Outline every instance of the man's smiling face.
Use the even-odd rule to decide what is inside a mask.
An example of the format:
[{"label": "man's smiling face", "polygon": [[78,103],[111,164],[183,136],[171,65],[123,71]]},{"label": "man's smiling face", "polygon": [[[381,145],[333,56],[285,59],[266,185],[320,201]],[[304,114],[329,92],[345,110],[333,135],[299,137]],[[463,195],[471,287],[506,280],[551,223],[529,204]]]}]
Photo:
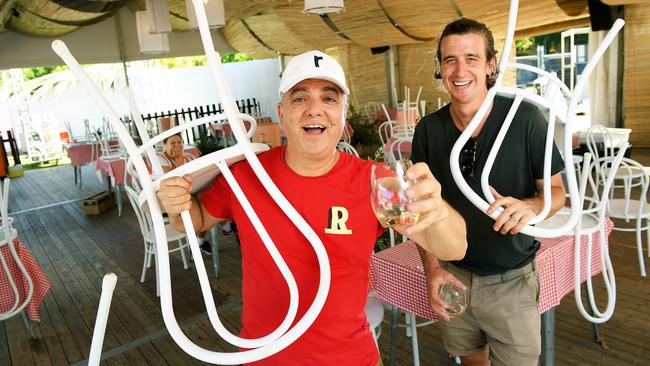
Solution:
[{"label": "man's smiling face", "polygon": [[442,82],[449,93],[452,101],[458,104],[473,105],[479,106],[487,94],[486,76],[493,72],[495,65],[495,59],[487,60],[486,41],[484,35],[473,33],[467,33],[460,35],[450,35],[443,38],[440,45],[441,57],[441,68]]},{"label": "man's smiling face", "polygon": [[287,138],[287,148],[300,155],[312,158],[319,157],[329,158],[335,152],[337,144],[341,137],[344,126],[343,122],[345,107],[343,95],[339,87],[332,82],[320,79],[307,79],[300,82],[282,95],[282,102],[278,106],[278,113],[282,127]]}]

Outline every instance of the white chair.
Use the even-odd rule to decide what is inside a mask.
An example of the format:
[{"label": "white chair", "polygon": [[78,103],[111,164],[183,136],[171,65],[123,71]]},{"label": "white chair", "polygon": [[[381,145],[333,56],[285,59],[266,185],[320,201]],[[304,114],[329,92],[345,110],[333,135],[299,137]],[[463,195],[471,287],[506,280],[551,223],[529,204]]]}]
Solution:
[{"label": "white chair", "polygon": [[364,109],[368,123],[374,123],[376,114],[379,110],[379,104],[376,102],[372,101],[365,103]]},{"label": "white chair", "polygon": [[389,142],[393,135],[393,127],[395,123],[395,121],[391,121],[390,119],[380,124],[378,128],[378,132],[382,146],[384,146]]},{"label": "white chair", "polygon": [[632,189],[626,190],[624,198],[610,198],[607,212],[611,218],[622,219],[628,222],[635,219],[635,228],[628,228],[619,226],[615,226],[614,230],[636,233],[636,237],[638,256],[641,276],[645,277],[646,273],[643,255],[643,240],[642,235],[645,230],[648,249],[650,251],[650,207],[648,204],[646,196],[648,189],[650,178],[645,174],[638,174],[646,168],[634,160],[625,158],[616,172],[616,177],[623,180],[625,185],[632,186],[631,182],[637,181],[636,189],[640,191],[638,198],[632,198]]},{"label": "white chair", "polygon": [[[251,137],[246,135],[243,119],[254,125],[255,118],[239,113],[220,61],[220,56],[215,50],[207,23],[203,1],[193,0],[201,36],[209,67],[225,113],[203,117],[181,126],[174,127],[153,138],[138,148],[116,113],[101,92],[84,71],[62,41],[53,41],[52,48],[70,68],[109,120],[125,147],[141,180],[143,191],[137,198],[137,205],[147,202],[151,213],[157,250],[157,263],[160,285],[161,308],[164,322],[173,340],[188,354],[202,361],[217,364],[240,364],[258,361],[280,351],[291,344],[311,326],[318,316],[326,301],[330,286],[331,274],[327,252],[318,235],[283,195],[261,165],[256,154],[268,150],[268,146],[249,142]],[[194,193],[206,187],[221,172],[240,202],[287,284],[290,296],[287,313],[281,324],[269,334],[256,339],[244,339],[226,329],[220,320],[200,252],[190,214],[186,211],[181,214],[194,259],[205,306],[212,326],[223,339],[237,347],[248,350],[227,353],[209,350],[197,345],[184,334],[177,321],[173,307],[166,232],[156,192],[162,179],[192,174]],[[298,287],[288,267],[230,170],[228,166],[243,159],[247,160],[261,184],[294,225],[312,246],[318,261],[319,285],[313,300],[301,317],[297,318],[298,302]],[[164,138],[192,127],[227,118],[237,141],[236,145],[205,155],[167,173],[154,181],[148,173],[142,154]]]},{"label": "white chair", "polygon": [[406,138],[397,138],[392,141],[389,148],[388,153],[391,160],[384,159],[388,162],[393,161],[410,160],[411,154],[412,139]]},{"label": "white chair", "polygon": [[357,157],[359,157],[358,153],[354,147],[348,143],[344,141],[340,141],[337,145],[337,149],[344,152],[351,154]]},{"label": "white chair", "polygon": [[[140,280],[142,284],[145,282],[147,269],[151,267],[152,261],[156,256],[157,251],[155,243],[155,237],[153,223],[148,208],[141,205],[138,200],[138,194],[131,186],[125,186],[126,193],[137,217],[143,238],[144,244],[144,258],[142,271]],[[174,249],[170,249],[169,253],[180,251],[184,269],[188,269],[188,262],[186,257],[185,250],[188,246],[186,235],[178,232],[169,224],[165,224],[166,236],[168,242],[177,242],[178,246]],[[156,264],[156,292],[159,297],[159,266]]]},{"label": "white chair", "polygon": [[[620,148],[623,142],[627,142],[627,137],[616,139],[613,133],[614,129],[606,128],[602,126],[593,126],[587,132],[587,146],[595,161],[599,161],[605,158],[610,158],[615,156],[615,151]],[[632,175],[627,174],[621,166],[614,176],[614,184],[610,193],[613,196],[615,188],[623,188],[626,197],[629,197],[630,190],[635,187],[640,185],[639,179],[646,174],[645,169],[639,169],[635,167],[632,170]],[[597,166],[599,174],[601,169],[605,170],[599,176],[604,177],[609,176],[609,167],[605,166]],[[601,179],[597,184],[604,185],[604,180]]]},{"label": "white chair", "polygon": [[[587,196],[586,189],[588,182],[592,191],[597,191],[600,186],[595,182],[603,178],[599,175],[605,171],[598,167],[608,163],[614,169],[609,172],[615,172],[623,160],[624,148],[614,157],[604,158],[599,161],[592,161],[589,153],[585,153],[579,192],[581,200],[582,212],[578,219],[578,223],[573,230],[575,238],[574,275],[574,282],[576,302],[580,313],[589,321],[596,324],[605,322],[610,319],[613,314],[616,298],[616,289],[615,276],[608,250],[605,245],[606,239],[606,209],[609,197],[609,192],[613,184],[614,178],[613,173],[606,177],[602,192],[591,196]],[[581,284],[580,271],[581,265],[580,260],[581,256],[580,249],[582,237],[587,236],[587,254],[592,252],[593,233],[599,233],[600,264],[608,298],[605,312],[600,312],[596,306],[591,279],[591,255],[588,256],[586,267],[587,292],[591,309],[595,315],[590,314],[586,312],[582,303],[580,288]],[[563,227],[570,217],[570,211],[564,208],[548,219],[537,224],[539,228],[551,229]]]},{"label": "white chair", "polygon": [[[33,294],[34,288],[33,282],[14,246],[14,241],[17,237],[17,231],[9,225],[8,209],[8,205],[10,178],[5,178],[0,184],[0,216],[2,219],[2,225],[0,228],[0,270],[11,288],[11,296],[8,300],[12,305],[0,313],[0,321],[8,319],[19,313],[21,314],[23,321],[28,333],[33,340],[37,339],[30,322],[24,310],[31,300]],[[26,284],[26,288],[22,287]]]}]

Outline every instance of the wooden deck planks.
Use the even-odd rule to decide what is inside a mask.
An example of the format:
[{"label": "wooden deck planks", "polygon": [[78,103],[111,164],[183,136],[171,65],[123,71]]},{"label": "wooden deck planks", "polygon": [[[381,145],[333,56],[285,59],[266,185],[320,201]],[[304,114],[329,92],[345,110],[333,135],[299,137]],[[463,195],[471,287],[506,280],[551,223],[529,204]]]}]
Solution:
[{"label": "wooden deck planks", "polygon": [[[195,365],[203,363],[188,356],[164,333],[150,339],[151,335],[164,330],[159,301],[155,294],[155,266],[149,270],[144,285],[139,282],[143,257],[143,245],[136,219],[126,199],[123,216],[119,218],[115,209],[98,216],[85,216],[79,201],[14,215],[21,240],[27,245],[52,283],[52,291],[45,299],[40,310],[42,321],[34,327],[40,340],[30,342],[19,316],[0,323],[0,364],[31,365],[64,365],[86,360],[101,288],[101,277],[109,271],[118,274],[118,284],[115,290],[103,350],[126,350],[104,362],[108,365]],[[556,309],[556,365],[644,365],[650,363],[650,288],[647,280],[639,277],[634,233],[614,232],[610,238],[611,255],[617,277],[618,291],[617,307],[613,318],[599,329],[609,349],[604,349],[592,341],[591,325],[578,314],[572,294],[568,295]],[[234,351],[234,347],[225,343],[214,331],[208,321],[196,276],[195,263],[191,261],[189,270],[183,270],[179,254],[175,253],[170,258],[175,312],[182,329],[196,343],[216,351]],[[80,190],[73,185],[72,167],[65,166],[44,170],[27,172],[26,176],[12,181],[10,207],[14,212],[91,195],[91,190]],[[230,303],[241,298],[241,258],[237,243],[231,238],[220,237],[220,278],[210,280],[217,305]],[[442,346],[439,325],[433,324],[418,329],[421,365],[451,365]],[[398,328],[398,365],[412,365],[411,339],[405,336],[405,328]],[[228,329],[236,333],[239,328],[241,306],[219,312]],[[388,359],[390,328],[385,322],[380,340],[380,350],[385,363]],[[89,189],[106,189],[86,167],[83,185]],[[594,277],[599,306],[604,307],[604,288],[601,277]],[[650,150],[635,150],[635,159],[650,166]],[[212,274],[210,257],[203,256],[208,273]],[[386,312],[385,320],[389,320],[390,312]]]}]

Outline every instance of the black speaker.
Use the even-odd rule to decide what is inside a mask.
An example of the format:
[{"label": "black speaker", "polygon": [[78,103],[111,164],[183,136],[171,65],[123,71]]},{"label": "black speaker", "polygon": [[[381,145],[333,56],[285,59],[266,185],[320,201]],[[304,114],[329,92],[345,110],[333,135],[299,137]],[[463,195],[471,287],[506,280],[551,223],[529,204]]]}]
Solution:
[{"label": "black speaker", "polygon": [[390,49],[390,46],[381,46],[379,47],[373,47],[371,48],[371,52],[373,55],[378,54],[384,53]]},{"label": "black speaker", "polygon": [[599,0],[588,0],[589,11],[590,15],[591,27],[592,31],[606,30],[610,30],[615,20],[615,8],[607,5],[603,3]]}]

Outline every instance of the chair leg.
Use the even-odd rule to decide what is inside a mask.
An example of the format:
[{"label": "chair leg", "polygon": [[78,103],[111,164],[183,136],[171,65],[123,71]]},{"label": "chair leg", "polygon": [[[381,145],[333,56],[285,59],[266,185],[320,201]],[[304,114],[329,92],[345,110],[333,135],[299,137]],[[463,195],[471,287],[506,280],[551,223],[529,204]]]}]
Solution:
[{"label": "chair leg", "polygon": [[144,284],[146,277],[146,273],[147,269],[150,265],[150,256],[147,243],[145,243],[145,248],[143,265],[140,282]]},{"label": "chair leg", "polygon": [[212,248],[212,261],[213,271],[216,279],[219,277],[219,243],[218,234],[216,231],[219,226],[215,226],[209,230],[210,237],[210,241]]},{"label": "chair leg", "polygon": [[156,293],[157,297],[160,297],[159,286],[159,264],[157,260],[156,261],[155,265],[156,281]]},{"label": "chair leg", "polygon": [[405,317],[405,321],[406,335],[408,338],[412,337],[412,331],[411,322],[412,322],[411,318],[411,314],[407,312],[404,312]]},{"label": "chair leg", "polygon": [[34,341],[38,340],[38,338],[35,333],[32,322],[28,317],[26,313],[27,312],[23,310],[22,312],[21,310],[21,316],[26,330],[32,341]]},{"label": "chair leg", "polygon": [[646,277],[646,273],[645,268],[643,254],[643,247],[641,232],[638,226],[636,232],[637,249],[639,261],[640,268],[640,272],[642,277]]},{"label": "chair leg", "polygon": [[406,313],[408,318],[410,318],[411,339],[412,343],[413,359],[413,366],[420,366],[419,353],[419,348],[417,334],[417,323],[416,318],[414,314]]},{"label": "chair leg", "polygon": [[185,253],[185,248],[181,247],[183,246],[183,239],[179,239],[178,241],[179,247],[179,251],[180,251],[184,267],[185,270],[189,269],[188,268],[188,262]]}]

